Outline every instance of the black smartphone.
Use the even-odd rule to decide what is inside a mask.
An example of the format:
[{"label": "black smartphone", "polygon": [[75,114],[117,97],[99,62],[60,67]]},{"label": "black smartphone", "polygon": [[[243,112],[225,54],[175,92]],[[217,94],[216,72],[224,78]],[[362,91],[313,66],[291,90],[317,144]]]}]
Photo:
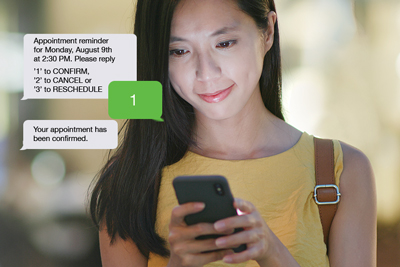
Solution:
[{"label": "black smartphone", "polygon": [[[198,213],[187,215],[184,219],[187,225],[192,225],[201,222],[215,223],[217,221],[229,217],[238,215],[233,205],[234,200],[227,181],[225,177],[218,175],[213,175],[209,176],[178,176],[172,181],[179,204],[182,204],[190,202],[201,202],[205,203],[205,208]],[[224,235],[205,235],[195,238],[198,239],[202,239],[217,238]],[[234,252],[240,252],[246,250],[246,244],[243,244],[238,247],[233,249]],[[236,228],[234,233],[242,231],[242,228]]]}]

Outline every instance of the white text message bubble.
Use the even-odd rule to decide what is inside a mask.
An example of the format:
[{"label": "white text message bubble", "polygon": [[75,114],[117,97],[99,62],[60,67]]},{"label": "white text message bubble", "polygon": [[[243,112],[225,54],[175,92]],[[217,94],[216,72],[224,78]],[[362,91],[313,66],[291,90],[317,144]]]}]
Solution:
[{"label": "white text message bubble", "polygon": [[116,121],[112,120],[26,120],[23,125],[23,146],[20,150],[31,149],[113,149],[117,147],[118,143],[118,125]]},{"label": "white text message bubble", "polygon": [[108,84],[114,80],[123,81],[136,81],[137,66],[136,53],[136,36],[132,34],[25,34],[24,39],[24,96],[21,100],[30,99],[106,99],[108,95]]}]

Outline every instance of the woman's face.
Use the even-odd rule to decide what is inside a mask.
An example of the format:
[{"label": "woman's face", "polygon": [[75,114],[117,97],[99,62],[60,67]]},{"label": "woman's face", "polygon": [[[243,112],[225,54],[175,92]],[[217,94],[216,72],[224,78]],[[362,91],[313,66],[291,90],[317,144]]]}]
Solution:
[{"label": "woman's face", "polygon": [[256,104],[260,104],[259,82],[263,65],[263,59],[270,46],[264,33],[256,25],[252,17],[240,10],[234,0],[182,0],[178,5],[173,16],[171,27],[169,66],[169,77],[172,85],[177,93],[184,99],[193,106],[197,116],[204,116],[210,119],[219,120],[229,118],[236,115],[246,107],[251,107]]}]

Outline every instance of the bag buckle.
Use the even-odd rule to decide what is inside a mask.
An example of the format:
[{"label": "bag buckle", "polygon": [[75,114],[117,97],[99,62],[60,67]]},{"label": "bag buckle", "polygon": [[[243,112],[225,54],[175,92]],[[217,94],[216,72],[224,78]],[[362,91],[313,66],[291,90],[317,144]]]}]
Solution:
[{"label": "bag buckle", "polygon": [[[340,194],[339,189],[336,185],[332,184],[328,184],[324,185],[316,185],[314,189],[314,196],[315,202],[319,205],[324,205],[337,204],[340,200],[341,192]],[[336,195],[337,197],[335,201],[328,201],[322,202],[324,201],[318,201],[317,192],[318,188],[319,190],[321,188],[332,188],[336,189]]]}]

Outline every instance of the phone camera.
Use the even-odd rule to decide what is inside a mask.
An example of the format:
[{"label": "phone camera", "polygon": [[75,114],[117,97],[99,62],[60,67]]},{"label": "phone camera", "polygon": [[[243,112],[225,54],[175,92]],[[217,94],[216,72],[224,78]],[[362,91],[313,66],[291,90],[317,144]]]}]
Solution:
[{"label": "phone camera", "polygon": [[215,186],[214,187],[215,189],[217,194],[221,196],[223,196],[225,193],[221,184],[217,183],[213,185]]}]

